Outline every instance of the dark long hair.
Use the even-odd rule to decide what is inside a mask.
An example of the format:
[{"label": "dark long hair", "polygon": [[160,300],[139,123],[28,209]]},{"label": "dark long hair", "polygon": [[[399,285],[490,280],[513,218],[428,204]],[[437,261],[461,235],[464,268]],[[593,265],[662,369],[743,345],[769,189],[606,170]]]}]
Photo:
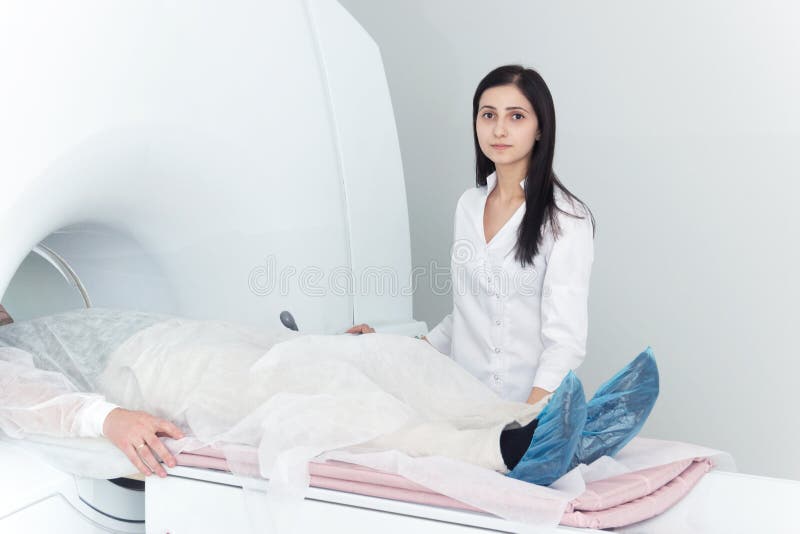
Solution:
[{"label": "dark long hair", "polygon": [[487,89],[498,86],[515,85],[532,105],[539,123],[540,139],[536,141],[528,163],[525,185],[525,214],[518,230],[515,258],[524,266],[532,263],[539,250],[546,221],[550,221],[555,239],[561,234],[556,212],[579,218],[584,216],[562,210],[556,203],[554,195],[557,186],[573,206],[577,202],[591,219],[593,228],[596,221],[588,207],[567,189],[558,179],[552,168],[554,156],[556,127],[554,106],[551,94],[544,80],[536,71],[517,65],[506,65],[494,69],[480,81],[473,98],[473,129],[476,160],[476,186],[487,186],[486,178],[495,170],[495,165],[481,150],[477,135],[476,123],[480,98]]}]

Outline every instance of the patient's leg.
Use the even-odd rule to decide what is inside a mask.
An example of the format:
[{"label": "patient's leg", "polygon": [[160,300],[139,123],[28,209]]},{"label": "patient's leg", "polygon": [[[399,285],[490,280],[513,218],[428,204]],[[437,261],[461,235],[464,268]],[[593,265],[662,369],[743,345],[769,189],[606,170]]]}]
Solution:
[{"label": "patient's leg", "polygon": [[582,387],[576,376],[571,371],[553,395],[536,420],[520,428],[508,429],[505,422],[489,428],[459,429],[446,422],[413,422],[394,432],[375,439],[363,446],[380,450],[399,450],[411,456],[446,456],[500,472],[511,470],[508,476],[536,484],[548,485],[565,474],[574,455],[586,418],[586,407]]},{"label": "patient's leg", "polygon": [[534,419],[531,423],[523,427],[503,430],[500,436],[500,450],[506,467],[510,470],[514,469],[527,451],[531,444],[535,430],[538,424],[538,419]]},{"label": "patient's leg", "polygon": [[[467,429],[459,429],[446,422],[420,422],[416,424],[409,424],[394,432],[381,436],[363,445],[366,449],[389,450],[397,450],[414,457],[437,456],[449,457],[499,472],[505,472],[506,468],[499,444],[501,434],[504,430],[505,424],[497,425],[491,428]],[[361,450],[361,445],[355,449]]]},{"label": "patient's leg", "polygon": [[530,447],[539,420],[535,419],[527,425],[515,428],[503,428],[509,425],[502,425],[484,429],[458,429],[447,423],[421,423],[407,426],[389,435],[377,438],[365,445],[367,448],[390,449],[399,450],[413,456],[444,456],[457,459],[500,472],[505,472],[514,469]]},{"label": "patient's leg", "polygon": [[[429,425],[418,426],[412,432],[406,431],[401,441],[406,443],[406,451],[415,455],[442,455],[456,458],[499,471],[514,469],[530,447],[539,419],[535,419],[526,425],[516,428],[508,428],[501,430],[499,438],[499,450],[504,466],[500,466],[497,461],[497,452],[495,436],[497,430],[459,430],[448,427]],[[409,447],[410,440],[418,440],[429,445]],[[399,443],[395,442],[394,447],[403,446]]]}]

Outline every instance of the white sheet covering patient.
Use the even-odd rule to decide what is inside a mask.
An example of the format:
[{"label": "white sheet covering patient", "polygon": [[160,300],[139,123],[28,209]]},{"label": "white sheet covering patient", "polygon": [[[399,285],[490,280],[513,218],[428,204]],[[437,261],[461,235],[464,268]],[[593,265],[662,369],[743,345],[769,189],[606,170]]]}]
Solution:
[{"label": "white sheet covering patient", "polygon": [[[308,484],[307,461],[319,455],[392,472],[462,502],[515,521],[556,526],[568,501],[582,492],[587,471],[575,469],[550,489],[507,477],[498,444],[502,428],[515,422],[524,425],[536,418],[548,399],[534,406],[502,400],[467,372],[423,341],[392,335],[302,336],[289,331],[268,333],[216,321],[193,321],[150,314],[93,309],[66,313],[0,327],[0,427],[7,435],[96,436],[104,413],[115,404],[147,411],[176,422],[202,441],[170,443],[173,451],[212,442],[221,446],[234,473],[255,474],[235,444],[248,444],[258,448],[258,473],[269,479],[268,499],[301,494]],[[108,477],[128,475],[131,468],[120,452],[104,441],[84,441],[72,447],[46,443],[38,449],[51,459],[60,454],[59,467],[78,474]],[[625,466],[608,459],[588,472],[595,478],[709,453],[686,446],[629,457]],[[283,499],[270,513],[289,509]]]},{"label": "white sheet covering patient", "polygon": [[116,404],[131,409],[141,409],[172,421],[202,441],[244,443],[269,449],[265,464],[272,464],[280,453],[300,448],[313,456],[327,450],[356,446],[377,450],[396,449],[413,456],[444,455],[497,471],[506,471],[498,444],[501,430],[515,421],[523,425],[534,419],[542,407],[501,400],[460,367],[421,340],[391,335],[349,336],[302,336],[287,330],[270,334],[218,321],[194,321],[141,313],[91,309],[67,313],[3,327],[0,333],[3,399],[0,403],[0,428],[13,437],[31,433],[65,436],[99,436],[103,417]]},{"label": "white sheet covering patient", "polygon": [[[92,406],[108,401],[130,409],[142,409],[176,422],[201,442],[171,444],[172,451],[211,442],[221,446],[234,473],[256,475],[232,443],[257,446],[257,473],[269,479],[268,499],[279,499],[279,510],[287,511],[286,496],[301,497],[308,484],[307,461],[324,452],[327,456],[396,473],[439,492],[503,517],[539,524],[556,525],[568,500],[579,493],[582,486],[565,493],[505,477],[498,436],[507,424],[531,422],[545,406],[503,401],[471,375],[423,341],[394,335],[302,336],[292,332],[266,333],[218,321],[194,321],[137,313],[93,309],[67,313],[0,327],[0,360],[4,366],[0,405],[0,428],[15,437],[44,432],[64,436],[96,435],[96,431],[87,431],[84,421],[94,418]],[[97,477],[99,463],[107,465],[103,477],[127,475],[115,449],[101,453],[102,442],[67,447],[46,442],[40,450],[64,470]],[[514,503],[505,498],[512,491],[519,497]],[[80,451],[87,446],[94,452],[88,457]]]}]

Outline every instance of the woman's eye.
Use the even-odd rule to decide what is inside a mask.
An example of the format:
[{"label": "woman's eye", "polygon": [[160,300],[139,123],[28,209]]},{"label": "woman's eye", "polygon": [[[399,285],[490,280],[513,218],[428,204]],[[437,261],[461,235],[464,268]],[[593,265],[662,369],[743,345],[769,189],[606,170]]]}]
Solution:
[{"label": "woman's eye", "polygon": [[511,116],[516,120],[519,120],[524,118],[524,115],[523,115],[519,113],[516,113]]},{"label": "woman's eye", "polygon": [[490,119],[493,117],[493,113],[491,112],[484,112],[482,115],[483,118]]}]

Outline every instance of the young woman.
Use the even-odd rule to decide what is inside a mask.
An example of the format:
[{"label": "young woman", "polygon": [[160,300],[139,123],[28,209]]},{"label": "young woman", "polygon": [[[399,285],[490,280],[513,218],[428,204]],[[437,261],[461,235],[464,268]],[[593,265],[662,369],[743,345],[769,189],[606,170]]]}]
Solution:
[{"label": "young woman", "polygon": [[[556,126],[553,99],[540,74],[515,64],[494,69],[479,84],[473,97],[473,126],[476,160],[476,185],[461,196],[456,209],[451,268],[453,283],[453,311],[425,336],[428,342],[441,352],[448,355],[504,399],[534,404],[555,390],[569,371],[576,368],[584,359],[588,324],[587,304],[593,251],[594,220],[589,209],[560,182],[553,170]],[[349,329],[349,333],[366,333],[375,331],[364,323]]]}]

